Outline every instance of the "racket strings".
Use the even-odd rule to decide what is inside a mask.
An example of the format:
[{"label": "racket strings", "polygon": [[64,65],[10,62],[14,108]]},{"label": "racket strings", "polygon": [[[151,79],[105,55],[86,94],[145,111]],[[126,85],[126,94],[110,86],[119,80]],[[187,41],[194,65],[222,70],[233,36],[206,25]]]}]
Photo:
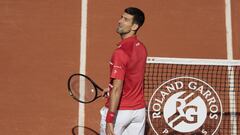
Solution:
[{"label": "racket strings", "polygon": [[89,102],[93,101],[96,97],[97,93],[95,89],[95,87],[92,82],[85,77],[80,75],[77,75],[73,76],[70,80],[69,87],[70,85],[70,95],[74,97],[76,99],[81,102]]}]

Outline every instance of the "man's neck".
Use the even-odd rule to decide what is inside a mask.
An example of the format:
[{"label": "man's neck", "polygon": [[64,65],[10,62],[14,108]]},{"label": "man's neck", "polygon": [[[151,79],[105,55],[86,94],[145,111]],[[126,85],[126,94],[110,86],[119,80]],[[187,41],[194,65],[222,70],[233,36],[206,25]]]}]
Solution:
[{"label": "man's neck", "polygon": [[120,35],[122,40],[132,36],[135,36],[137,34],[130,32],[122,35]]}]

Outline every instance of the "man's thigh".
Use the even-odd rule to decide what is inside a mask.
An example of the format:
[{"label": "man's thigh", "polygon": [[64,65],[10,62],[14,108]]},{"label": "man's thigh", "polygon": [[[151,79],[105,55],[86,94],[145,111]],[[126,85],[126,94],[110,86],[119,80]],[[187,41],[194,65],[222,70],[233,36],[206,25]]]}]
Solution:
[{"label": "man's thigh", "polygon": [[127,127],[123,133],[123,135],[144,135],[145,129],[145,125],[146,113],[145,108],[143,109],[135,110],[133,113],[133,118],[131,122]]}]

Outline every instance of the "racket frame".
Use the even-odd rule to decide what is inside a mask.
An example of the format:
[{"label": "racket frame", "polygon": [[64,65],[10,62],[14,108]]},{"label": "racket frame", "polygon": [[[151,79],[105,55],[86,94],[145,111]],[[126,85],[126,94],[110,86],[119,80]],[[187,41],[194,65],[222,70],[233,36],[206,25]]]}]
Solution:
[{"label": "racket frame", "polygon": [[[83,74],[78,73],[74,73],[76,74],[73,74],[69,77],[68,82],[68,92],[71,97],[77,101],[81,103],[86,103],[84,104],[89,103],[90,103],[96,100],[98,98],[102,96],[98,96],[98,90],[103,91],[103,89],[96,84],[91,78]],[[93,86],[94,86],[95,94],[94,98],[92,100],[88,101],[82,101],[75,96],[74,95],[71,89],[71,82],[72,78],[76,77],[74,76],[81,76],[85,78],[90,81]]]}]

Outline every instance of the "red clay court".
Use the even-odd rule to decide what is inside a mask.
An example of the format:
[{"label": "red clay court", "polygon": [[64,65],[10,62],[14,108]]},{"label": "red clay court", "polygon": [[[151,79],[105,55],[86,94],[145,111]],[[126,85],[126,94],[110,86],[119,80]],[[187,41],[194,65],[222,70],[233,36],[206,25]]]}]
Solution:
[{"label": "red clay court", "polygon": [[[146,46],[150,57],[205,59],[240,60],[240,0],[200,0],[196,1],[190,0],[140,0],[136,1],[124,0],[106,0],[102,1],[96,0],[46,0],[42,1],[32,0],[1,0],[0,5],[0,52],[1,68],[0,86],[1,90],[0,99],[1,107],[0,120],[1,134],[10,135],[71,135],[73,128],[81,124],[93,131],[99,132],[99,125],[100,117],[99,110],[105,104],[105,99],[100,99],[90,104],[80,105],[69,96],[67,92],[67,79],[71,74],[79,72],[84,72],[98,83],[102,87],[108,86],[108,63],[112,52],[115,48],[120,39],[115,31],[117,22],[125,8],[130,6],[134,6],[138,7],[144,11],[146,16],[146,21],[144,25],[138,33],[139,38]],[[239,113],[240,109],[239,84],[236,84],[235,101],[234,99],[235,110]],[[240,119],[238,114],[236,118],[237,126],[237,134],[240,134]],[[227,122],[223,125],[219,125],[227,130],[231,128]],[[222,110],[228,110],[229,106],[225,105]]]}]

